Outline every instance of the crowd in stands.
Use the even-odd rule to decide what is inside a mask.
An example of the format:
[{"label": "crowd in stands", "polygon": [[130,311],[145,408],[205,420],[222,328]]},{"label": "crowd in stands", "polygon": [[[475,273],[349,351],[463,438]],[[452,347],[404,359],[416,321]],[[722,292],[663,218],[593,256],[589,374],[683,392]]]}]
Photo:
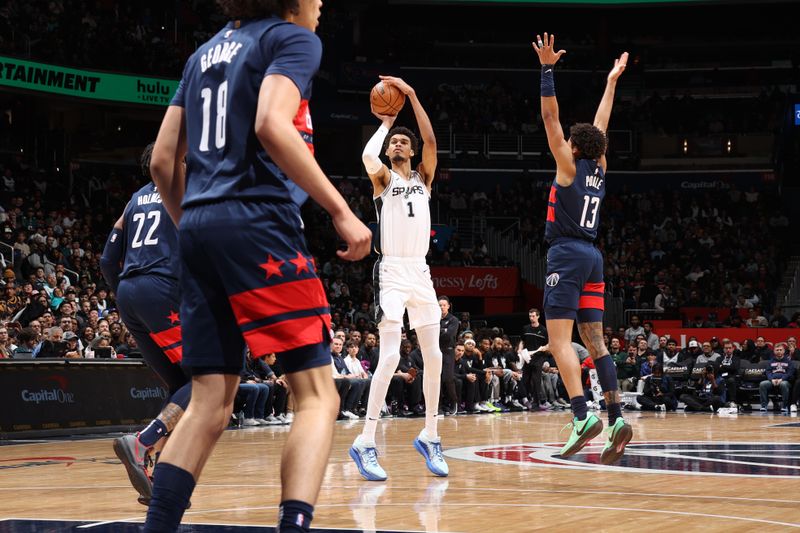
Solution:
[{"label": "crowd in stands", "polygon": [[0,3],[0,53],[30,57],[36,60],[70,66],[106,70],[118,70],[147,75],[173,77],[179,76],[185,60],[201,42],[205,41],[224,24],[212,2],[192,0],[184,0],[168,5],[154,1],[122,3],[103,0],[6,0]]},{"label": "crowd in stands", "polygon": [[[606,288],[613,296],[623,298],[625,309],[647,309],[677,316],[677,310],[682,307],[755,308],[756,317],[775,315],[776,291],[788,257],[780,251],[790,232],[788,213],[783,212],[778,195],[773,191],[743,191],[733,186],[727,189],[694,193],[653,191],[640,193],[623,190],[608,193],[601,209],[602,224],[597,246],[604,252]],[[545,220],[540,214],[546,210],[550,182],[522,175],[508,188],[497,187],[490,193],[478,190],[466,191],[455,185],[441,185],[435,196],[445,216],[469,214],[490,217],[513,217],[521,219],[518,234],[521,242],[542,243]],[[727,313],[724,317],[701,317],[707,328],[735,320]],[[443,255],[449,264],[458,264],[462,258],[456,243]],[[790,320],[776,320],[775,326],[782,327]],[[503,258],[495,258],[494,263],[502,265]],[[749,317],[743,316],[741,321],[744,325]]]},{"label": "crowd in stands", "polygon": [[[2,159],[3,188],[0,215],[4,262],[0,308],[0,357],[28,358],[37,357],[95,358],[140,357],[136,344],[116,312],[114,300],[99,272],[98,257],[108,229],[142,179],[124,172],[109,173],[99,169],[76,169],[68,189],[60,176],[37,171],[20,154]],[[688,202],[656,195],[612,195],[605,215],[608,229],[601,242],[608,264],[607,283],[640,306],[651,299],[662,306],[719,303],[751,310],[746,326],[774,325],[797,326],[797,319],[759,310],[773,298],[777,248],[761,225],[737,222],[767,217],[769,201],[755,193],[730,190],[724,205],[703,194]],[[691,409],[714,409],[736,403],[745,405],[757,395],[762,408],[770,401],[786,410],[799,399],[794,362],[800,358],[794,337],[771,347],[761,337],[744,341],[747,329],[731,329],[732,345],[724,339],[693,339],[680,351],[675,340],[658,336],[649,325],[639,326],[638,319],[625,328],[606,330],[608,346],[615,360],[622,390],[639,392],[633,406],[675,408],[679,402]],[[568,408],[567,396],[555,362],[543,344],[526,346],[497,328],[472,330],[469,314],[461,314],[459,342],[455,347],[457,405],[442,404],[444,414]],[[380,341],[375,323],[369,260],[349,265],[335,259],[336,240],[322,210],[309,204],[304,211],[309,241],[330,299],[335,330],[331,348],[331,371],[341,395],[341,417],[355,419],[364,415],[372,370],[378,363]],[[271,357],[265,361],[249,359],[243,371],[241,397],[243,425],[282,424],[291,419],[291,396],[278,363]],[[401,347],[401,360],[386,399],[386,416],[420,416],[423,408],[421,381],[424,364],[413,334],[408,332]],[[527,184],[532,194],[467,194],[454,188],[443,195],[450,206],[489,214],[498,210],[535,213],[533,200],[544,201],[544,189]],[[339,187],[365,221],[374,217],[366,182],[341,181]],[[484,244],[467,253],[456,248],[448,260],[468,264],[487,256]],[[573,345],[581,362],[586,390],[590,396],[592,360],[582,345]],[[641,226],[651,227],[652,235],[642,236]],[[522,226],[533,239],[532,227]],[[674,296],[664,292],[674,285]]]},{"label": "crowd in stands", "polygon": [[[22,154],[0,157],[0,252],[2,259],[0,306],[0,358],[134,358],[142,355],[115,309],[114,297],[100,274],[99,255],[111,226],[143,179],[130,171],[92,168],[50,171],[34,167]],[[791,229],[774,192],[732,188],[703,192],[610,192],[602,207],[602,229],[598,244],[605,257],[607,290],[627,307],[671,315],[681,307],[715,307],[731,311],[721,315],[690,317],[693,327],[797,327],[800,315],[786,316],[776,306],[775,292],[787,258],[781,244]],[[224,23],[210,0],[181,0],[164,7],[162,2],[117,3],[106,0],[0,0],[0,52],[64,65],[178,77],[186,57]],[[761,407],[776,393],[784,410],[799,400],[795,366],[781,361],[800,359],[794,338],[770,347],[763,338],[747,339],[746,329],[731,329],[732,345],[724,339],[691,339],[686,349],[642,325],[606,333],[623,391],[639,393],[633,405],[671,410],[681,403],[698,410],[747,403],[757,394]],[[309,245],[328,295],[334,326],[331,369],[341,396],[341,417],[363,417],[371,373],[379,361],[371,259],[345,264],[334,254],[340,243],[325,212],[311,202],[303,210]],[[458,406],[443,405],[443,413],[566,408],[568,400],[554,359],[539,345],[517,346],[513,336],[496,329],[471,329],[469,314],[463,314],[455,352]],[[699,102],[688,92],[642,84],[614,106],[613,128],[631,128],[643,133],[701,135],[772,132],[785,94],[768,78],[759,97]],[[460,133],[542,134],[537,89],[498,80],[440,84],[424,99],[434,122],[448,124]],[[550,182],[523,175],[508,188],[466,190],[455,184],[436,184],[437,219],[446,224],[451,216],[517,217],[521,242],[541,243]],[[286,423],[292,399],[277,360],[249,360],[242,373],[242,423],[246,426]],[[591,67],[558,87],[564,123],[590,120],[602,89],[603,78],[590,71],[600,67],[591,35],[575,40],[576,52],[565,57],[566,68]],[[397,416],[421,415],[423,361],[414,337],[409,331],[401,347],[401,360],[387,397],[385,414]],[[506,258],[492,256],[481,238],[465,246],[456,234],[442,247],[432,246],[428,259],[431,265],[453,266],[511,265]],[[370,181],[338,180],[337,185],[358,217],[367,223],[376,221]],[[340,43],[352,39],[352,15],[326,7],[320,36]],[[385,57],[388,62],[424,48],[426,41],[399,24],[384,44],[402,55]],[[583,346],[574,344],[589,395],[592,362]],[[474,38],[457,27],[447,30],[453,40]],[[344,45],[332,54],[360,52]],[[373,42],[366,27],[365,43]]]},{"label": "crowd in stands", "polygon": [[[783,326],[798,319],[775,311],[775,290],[783,267],[779,244],[789,230],[787,216],[774,208],[778,201],[770,192],[742,192],[734,187],[722,193],[698,193],[690,196],[652,192],[610,194],[603,206],[604,229],[598,244],[605,254],[607,290],[625,300],[625,307],[670,312],[680,307],[700,306],[747,310],[747,316],[736,312],[724,316],[700,317],[692,325],[709,327],[727,325]],[[99,270],[99,255],[109,227],[123,209],[130,193],[141,185],[141,179],[129,172],[87,168],[74,170],[71,182],[61,175],[35,170],[21,154],[5,157],[0,164],[4,180],[0,216],[4,261],[4,293],[0,301],[0,316],[8,322],[30,302],[30,307],[14,321],[24,326],[47,310],[56,321],[62,318],[61,306],[78,316],[73,332],[81,337],[87,324],[95,335],[109,305],[103,302],[109,297]],[[317,264],[331,304],[334,322],[347,329],[354,327],[363,332],[373,325],[371,258],[350,265],[336,258],[338,242],[325,212],[310,202],[304,209],[310,248],[315,251]],[[547,182],[522,176],[506,191],[498,186],[493,192],[465,191],[456,186],[441,185],[436,196],[442,220],[452,215],[515,216],[520,218],[519,238],[540,243],[544,221],[534,213],[544,212],[547,199]],[[491,257],[485,244],[479,238],[471,248],[462,246],[456,234],[443,249],[432,245],[428,261],[435,265],[457,266],[510,264],[505,259]],[[375,213],[368,180],[340,180],[337,185],[357,215],[366,222],[375,222]],[[112,339],[114,351],[122,353],[131,346],[124,325],[120,337]],[[59,324],[45,319],[44,330]],[[97,319],[86,314],[98,306]],[[85,338],[77,343],[83,354]]]},{"label": "crowd in stands", "polygon": [[[772,133],[781,126],[786,106],[786,93],[776,84],[761,88],[760,94],[749,97],[740,96],[722,99],[710,99],[693,95],[690,89],[677,90],[653,88],[649,93],[638,89],[631,95],[618,98],[613,108],[610,123],[612,130],[630,129],[640,134],[653,133],[664,135],[702,136]],[[456,134],[487,134],[544,135],[539,116],[538,91],[534,88],[497,79],[489,82],[476,81],[470,84],[442,83],[427,97],[426,102],[431,102],[433,121],[443,130],[448,127]],[[562,72],[558,77],[558,94],[562,124],[589,122],[593,117],[602,91],[603,75],[588,76]],[[737,108],[737,114],[729,113],[730,108]]]},{"label": "crowd in stands", "polygon": [[[680,347],[676,339],[656,333],[648,321],[641,325],[635,316],[628,327],[606,328],[605,335],[615,365],[626,409],[719,412],[723,409],[750,411],[755,404],[762,413],[771,407],[785,414],[796,412],[800,394],[800,355],[796,336],[789,336],[785,342],[770,344],[761,335],[751,339],[733,340],[728,338],[690,339],[685,347]],[[539,320],[538,310],[531,309],[530,323],[523,326],[521,335],[508,335],[498,328],[471,328],[469,320],[462,320],[454,350],[457,405],[450,405],[443,385],[439,413],[445,415],[524,411],[549,411],[569,409],[568,397],[555,360],[548,350],[546,327]],[[332,372],[340,397],[339,419],[359,419],[365,416],[372,373],[379,360],[379,337],[374,329],[361,330],[336,327],[331,344]],[[425,371],[424,362],[413,332],[403,332],[399,363],[392,379],[381,416],[411,417],[424,415],[424,401],[421,383]],[[573,343],[576,358],[580,361],[585,394],[593,409],[605,408],[603,398],[590,390],[597,380],[592,375],[594,364],[586,349],[580,343]]]}]

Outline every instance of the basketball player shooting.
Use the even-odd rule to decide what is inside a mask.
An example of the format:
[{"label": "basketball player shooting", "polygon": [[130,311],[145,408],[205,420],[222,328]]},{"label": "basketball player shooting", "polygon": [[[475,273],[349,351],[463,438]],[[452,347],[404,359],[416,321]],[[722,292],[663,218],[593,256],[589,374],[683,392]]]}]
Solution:
[{"label": "basketball player shooting", "polygon": [[[418,151],[418,141],[413,132],[406,128],[393,126],[396,116],[379,114],[373,104],[373,113],[383,123],[365,146],[362,158],[373,187],[379,226],[376,252],[380,254],[373,271],[376,299],[375,306],[381,342],[379,362],[373,374],[364,429],[348,452],[364,478],[371,481],[383,481],[388,477],[378,462],[375,435],[381,407],[400,358],[401,330],[404,312],[408,310],[410,327],[416,331],[424,361],[423,386],[426,412],[425,427],[414,441],[415,448],[425,459],[428,469],[437,476],[448,476],[449,470],[442,454],[441,441],[437,432],[442,356],[439,344],[440,311],[425,257],[428,251],[430,235],[430,217],[429,200],[437,162],[436,141],[430,120],[411,86],[400,78],[381,76],[382,83],[402,92],[411,103],[423,142],[422,162],[412,171],[411,160]],[[391,169],[381,162],[381,150],[390,159]]]},{"label": "basketball player shooting", "polygon": [[565,140],[559,118],[559,109],[555,94],[553,70],[565,50],[554,51],[554,35],[544,34],[544,40],[539,35],[533,45],[541,64],[541,111],[551,152],[556,160],[556,177],[551,187],[546,220],[545,239],[549,244],[544,302],[551,351],[555,357],[570,398],[573,415],[571,436],[561,451],[563,458],[575,454],[602,431],[602,423],[593,413],[589,415],[581,381],[581,368],[571,344],[573,325],[577,318],[579,333],[594,362],[608,412],[609,422],[601,462],[609,465],[619,459],[632,436],[632,428],[622,417],[615,366],[603,340],[602,325],[604,306],[603,256],[594,245],[599,224],[600,206],[605,194],[607,131],[617,80],[625,69],[628,57],[627,51],[621,55],[608,75],[607,84],[593,123],[579,123],[571,126],[569,139]]}]

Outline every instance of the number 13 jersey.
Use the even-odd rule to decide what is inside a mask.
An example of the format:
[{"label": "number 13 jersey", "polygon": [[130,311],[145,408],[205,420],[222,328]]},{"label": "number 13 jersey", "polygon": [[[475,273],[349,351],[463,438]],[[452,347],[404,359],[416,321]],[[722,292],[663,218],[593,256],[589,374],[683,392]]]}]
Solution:
[{"label": "number 13 jersey", "polygon": [[552,244],[557,238],[574,238],[594,242],[597,237],[597,232],[600,221],[600,207],[605,194],[605,177],[603,169],[599,166],[595,160],[579,159],[576,162],[576,176],[572,184],[567,187],[559,186],[554,178],[549,195],[545,233],[545,240]]},{"label": "number 13 jersey", "polygon": [[430,194],[418,171],[412,171],[408,181],[390,169],[390,181],[382,193],[374,199],[379,227],[374,250],[383,256],[394,257],[425,258],[429,248],[431,225],[429,204]]}]

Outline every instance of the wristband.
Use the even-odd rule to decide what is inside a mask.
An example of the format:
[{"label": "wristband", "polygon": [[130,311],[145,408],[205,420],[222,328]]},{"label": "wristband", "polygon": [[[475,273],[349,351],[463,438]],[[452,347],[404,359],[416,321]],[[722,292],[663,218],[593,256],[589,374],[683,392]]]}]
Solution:
[{"label": "wristband", "polygon": [[540,87],[541,93],[541,97],[555,97],[555,90],[553,73],[554,65],[552,64],[546,64],[542,65],[541,76],[541,83]]}]

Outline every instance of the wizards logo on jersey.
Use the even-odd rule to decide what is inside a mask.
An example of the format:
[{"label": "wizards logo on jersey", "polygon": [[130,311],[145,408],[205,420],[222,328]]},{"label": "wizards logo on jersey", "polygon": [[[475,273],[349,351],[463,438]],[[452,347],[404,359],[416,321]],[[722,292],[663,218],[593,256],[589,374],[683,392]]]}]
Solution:
[{"label": "wizards logo on jersey", "polygon": [[452,458],[505,465],[605,471],[692,475],[722,475],[744,477],[792,478],[800,476],[800,444],[795,443],[708,441],[633,442],[627,445],[625,454],[617,465],[607,466],[600,464],[600,456],[604,443],[597,440],[569,458],[562,458],[559,453],[563,443],[531,443],[495,446],[478,446],[446,450],[443,454]]},{"label": "wizards logo on jersey", "polygon": [[312,154],[314,154],[313,135],[313,128],[309,105],[309,101],[306,99],[302,99],[298,111],[293,121],[295,127],[308,147]]}]

